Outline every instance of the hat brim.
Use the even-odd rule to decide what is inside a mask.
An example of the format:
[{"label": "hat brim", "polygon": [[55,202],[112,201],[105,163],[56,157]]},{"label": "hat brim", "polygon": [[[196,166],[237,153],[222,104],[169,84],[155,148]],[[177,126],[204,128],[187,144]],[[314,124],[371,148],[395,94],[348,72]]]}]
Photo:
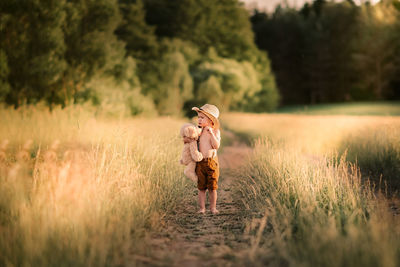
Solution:
[{"label": "hat brim", "polygon": [[206,116],[213,122],[214,126],[215,129],[219,129],[220,127],[220,125],[219,120],[209,113],[196,107],[194,107],[191,109],[197,112],[197,113],[201,112],[202,113]]}]

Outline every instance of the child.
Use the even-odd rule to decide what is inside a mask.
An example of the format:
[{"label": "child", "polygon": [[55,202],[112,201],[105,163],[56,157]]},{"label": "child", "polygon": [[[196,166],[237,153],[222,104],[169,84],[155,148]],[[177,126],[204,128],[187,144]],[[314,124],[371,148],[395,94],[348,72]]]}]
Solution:
[{"label": "child", "polygon": [[219,116],[219,111],[217,107],[209,104],[205,104],[201,108],[193,107],[192,110],[195,110],[198,114],[198,126],[202,128],[202,131],[198,142],[199,150],[203,156],[203,160],[196,163],[196,173],[198,177],[198,184],[197,186],[199,190],[198,195],[198,200],[200,208],[198,212],[204,214],[205,210],[206,188],[209,192],[210,209],[213,214],[218,214],[219,212],[216,208],[217,195],[219,172],[219,165],[217,155],[217,149],[219,148],[221,139],[220,135],[218,118]]}]

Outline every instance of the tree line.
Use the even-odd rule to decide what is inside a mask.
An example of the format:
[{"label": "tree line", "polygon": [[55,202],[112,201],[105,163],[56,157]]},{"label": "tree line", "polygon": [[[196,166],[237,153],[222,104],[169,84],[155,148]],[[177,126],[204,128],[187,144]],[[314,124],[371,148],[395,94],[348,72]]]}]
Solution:
[{"label": "tree line", "polygon": [[252,25],[257,45],[260,49],[268,51],[272,64],[272,69],[282,97],[282,104],[308,104],[345,101],[378,100],[387,100],[400,99],[400,2],[396,0],[384,0],[374,5],[368,2],[358,6],[351,0],[336,3],[324,0],[316,0],[311,3],[306,3],[300,10],[279,6],[271,15],[255,10],[251,18]]},{"label": "tree line", "polygon": [[255,45],[249,12],[236,0],[37,0],[7,0],[0,3],[0,101],[15,107],[44,101],[50,108],[56,105],[66,106],[77,103],[90,102],[94,105],[117,112],[127,112],[132,115],[153,112],[163,115],[175,115],[192,106],[207,102],[220,106],[222,110],[271,111],[279,104],[279,95],[267,54]]}]

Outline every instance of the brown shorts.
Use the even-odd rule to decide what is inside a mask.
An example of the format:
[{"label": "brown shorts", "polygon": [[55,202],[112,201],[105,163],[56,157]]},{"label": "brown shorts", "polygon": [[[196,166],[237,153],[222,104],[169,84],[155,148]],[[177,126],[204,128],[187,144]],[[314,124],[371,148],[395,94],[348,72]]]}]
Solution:
[{"label": "brown shorts", "polygon": [[216,190],[218,189],[219,167],[218,159],[219,158],[216,157],[212,158],[205,158],[201,161],[196,163],[196,167],[195,171],[197,176],[198,176],[198,184],[197,186],[199,190]]}]

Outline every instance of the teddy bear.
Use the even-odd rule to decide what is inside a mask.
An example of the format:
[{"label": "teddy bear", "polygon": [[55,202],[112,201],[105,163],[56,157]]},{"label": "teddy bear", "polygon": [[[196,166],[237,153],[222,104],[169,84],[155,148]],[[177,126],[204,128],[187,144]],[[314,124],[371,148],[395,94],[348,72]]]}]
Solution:
[{"label": "teddy bear", "polygon": [[197,128],[194,124],[186,123],[181,128],[180,133],[181,137],[187,140],[192,140],[189,142],[185,142],[184,145],[180,162],[181,164],[186,166],[184,172],[185,175],[193,181],[197,182],[198,178],[195,172],[196,162],[202,161],[203,156],[198,150],[197,141],[201,132],[201,128]]}]

